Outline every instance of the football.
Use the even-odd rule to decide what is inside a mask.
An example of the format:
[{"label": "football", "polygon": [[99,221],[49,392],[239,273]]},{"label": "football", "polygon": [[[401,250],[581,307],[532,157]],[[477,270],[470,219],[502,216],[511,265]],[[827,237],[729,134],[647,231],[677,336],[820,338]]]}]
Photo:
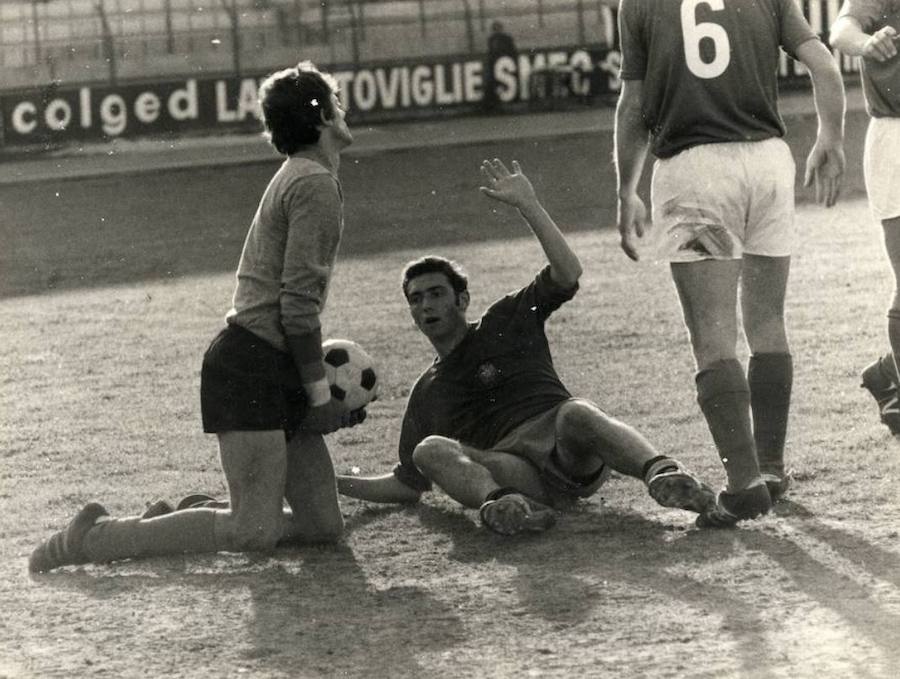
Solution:
[{"label": "football", "polygon": [[328,339],[323,344],[325,370],[333,398],[344,403],[347,410],[356,410],[366,405],[377,397],[378,387],[378,379],[372,358],[354,341],[343,339]]}]

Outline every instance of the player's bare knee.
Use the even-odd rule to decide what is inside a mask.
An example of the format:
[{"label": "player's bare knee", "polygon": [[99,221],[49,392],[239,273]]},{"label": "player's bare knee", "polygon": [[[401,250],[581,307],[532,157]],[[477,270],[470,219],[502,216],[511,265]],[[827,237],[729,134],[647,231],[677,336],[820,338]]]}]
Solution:
[{"label": "player's bare knee", "polygon": [[320,516],[317,521],[315,529],[315,542],[331,544],[339,542],[343,537],[345,526],[344,520],[339,510],[326,516]]},{"label": "player's bare knee", "polygon": [[343,537],[345,527],[343,518],[339,517],[334,521],[319,527],[316,533],[314,541],[318,543],[329,544],[334,544],[339,542]]},{"label": "player's bare knee", "polygon": [[282,535],[282,528],[281,521],[270,521],[266,522],[254,521],[237,521],[233,527],[231,535],[231,550],[243,552],[268,552],[274,550]]},{"label": "player's bare knee", "polygon": [[413,462],[422,472],[427,474],[428,470],[436,469],[444,465],[449,461],[458,459],[462,453],[460,445],[451,439],[440,436],[433,435],[425,438],[415,448],[412,456]]},{"label": "player's bare knee", "polygon": [[567,432],[576,432],[595,427],[598,422],[605,422],[612,419],[592,402],[582,399],[570,399],[561,405],[557,415],[556,424],[558,431]]}]

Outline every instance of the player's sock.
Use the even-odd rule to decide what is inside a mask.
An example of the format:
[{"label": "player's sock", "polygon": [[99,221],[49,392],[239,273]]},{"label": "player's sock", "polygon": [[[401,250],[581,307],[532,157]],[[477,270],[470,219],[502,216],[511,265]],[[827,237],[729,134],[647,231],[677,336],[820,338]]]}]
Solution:
[{"label": "player's sock", "polygon": [[190,553],[204,553],[218,551],[215,529],[216,510],[207,509],[194,509],[175,512],[151,519],[132,517],[110,520],[99,524],[86,535],[83,544],[85,554],[92,562],[103,563],[122,559]]},{"label": "player's sock", "polygon": [[747,372],[753,422],[753,429],[760,472],[764,474],[773,474],[780,478],[784,476],[784,450],[791,396],[793,372],[792,358],[789,353],[761,353],[750,356]]},{"label": "player's sock", "polygon": [[731,492],[737,492],[758,481],[760,475],[750,418],[750,392],[747,379],[738,359],[725,359],[713,363],[696,374],[697,394],[698,402],[705,416],[727,476],[727,489]]},{"label": "player's sock", "polygon": [[678,463],[671,457],[664,455],[657,455],[643,464],[642,471],[642,477],[645,484],[649,484],[650,480],[657,475],[669,471],[677,471],[679,467]]},{"label": "player's sock", "polygon": [[84,506],[64,530],[59,531],[43,542],[32,552],[29,561],[29,570],[33,573],[43,573],[61,566],[87,563],[91,560],[85,551],[85,544],[86,536],[98,526],[100,522],[108,519],[108,514],[103,506],[95,502],[90,502]]}]

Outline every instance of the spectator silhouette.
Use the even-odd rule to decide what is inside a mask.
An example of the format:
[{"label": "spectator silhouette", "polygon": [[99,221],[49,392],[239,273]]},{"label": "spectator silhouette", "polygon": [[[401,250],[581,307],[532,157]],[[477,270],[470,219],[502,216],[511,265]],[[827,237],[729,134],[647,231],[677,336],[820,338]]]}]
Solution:
[{"label": "spectator silhouette", "polygon": [[495,75],[495,67],[498,60],[502,57],[506,56],[515,60],[517,56],[517,50],[514,40],[510,34],[505,31],[503,24],[499,20],[491,23],[491,31],[487,43],[487,57],[485,66],[484,89],[484,107],[486,111],[497,111],[500,101],[497,91],[497,81]]}]

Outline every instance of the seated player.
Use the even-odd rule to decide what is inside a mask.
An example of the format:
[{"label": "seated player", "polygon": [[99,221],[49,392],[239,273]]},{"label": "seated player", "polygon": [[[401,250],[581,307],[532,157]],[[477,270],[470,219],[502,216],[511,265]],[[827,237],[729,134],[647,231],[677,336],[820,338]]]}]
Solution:
[{"label": "seated player", "polygon": [[659,454],[639,432],[604,412],[589,400],[573,397],[561,382],[554,368],[544,326],[550,314],[575,295],[582,270],[579,260],[537,198],[531,183],[514,160],[512,173],[497,159],[481,164],[489,185],[480,188],[488,197],[517,207],[539,241],[549,263],[527,286],[494,302],[477,322],[469,323],[467,280],[457,264],[440,257],[426,257],[408,264],[403,274],[403,290],[415,323],[437,351],[435,362],[419,377],[411,392],[403,420],[399,446],[400,462],[391,473],[368,477],[338,475],[338,491],[344,495],[375,502],[415,502],[435,485],[466,507],[479,509],[482,524],[501,535],[548,528],[555,522],[557,508],[596,492],[612,470],[643,480],[658,504],[702,513],[715,504],[715,494],[675,460]]}]

